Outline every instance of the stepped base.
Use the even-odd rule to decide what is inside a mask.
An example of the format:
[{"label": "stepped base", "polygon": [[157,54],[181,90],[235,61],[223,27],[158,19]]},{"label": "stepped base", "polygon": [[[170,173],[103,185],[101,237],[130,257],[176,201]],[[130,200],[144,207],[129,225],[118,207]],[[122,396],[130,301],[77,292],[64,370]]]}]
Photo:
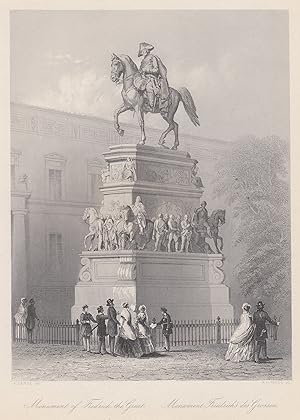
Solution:
[{"label": "stepped base", "polygon": [[224,274],[221,269],[222,265],[222,255],[218,254],[176,253],[169,253],[146,251],[104,251],[100,252],[85,252],[81,254],[81,260],[82,268],[79,275],[80,280],[75,287],[75,304],[72,308],[72,320],[77,319],[81,312],[83,304],[88,304],[91,312],[95,314],[97,306],[101,305],[105,306],[107,298],[114,298],[116,309],[120,310],[122,303],[126,302],[138,306],[142,304],[146,304],[150,320],[154,317],[158,319],[161,315],[160,310],[161,306],[167,307],[173,319],[181,320],[202,319],[215,319],[219,316],[225,319],[233,319],[233,308],[229,301],[229,288],[223,284]]}]

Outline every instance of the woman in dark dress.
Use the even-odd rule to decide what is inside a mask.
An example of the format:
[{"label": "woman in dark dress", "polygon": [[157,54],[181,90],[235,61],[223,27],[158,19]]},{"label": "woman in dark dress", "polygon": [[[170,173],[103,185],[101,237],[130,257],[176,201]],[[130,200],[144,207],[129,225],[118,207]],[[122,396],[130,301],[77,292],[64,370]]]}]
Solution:
[{"label": "woman in dark dress", "polygon": [[105,338],[107,335],[106,327],[106,323],[105,323],[108,318],[108,316],[104,314],[104,310],[102,305],[97,308],[98,313],[96,317],[96,320],[98,324],[97,331],[97,335],[99,338],[99,354],[103,354],[102,355],[107,353],[105,343]]},{"label": "woman in dark dress", "polygon": [[172,325],[171,317],[168,313],[166,308],[164,307],[161,308],[161,309],[163,317],[162,318],[157,324],[162,326],[162,331],[164,338],[165,344],[164,348],[166,351],[170,351],[170,336],[172,333],[173,323]]},{"label": "woman in dark dress", "polygon": [[27,315],[25,324],[27,331],[28,343],[34,344],[33,343],[33,331],[35,327],[35,320],[39,320],[38,316],[37,316],[35,307],[35,303],[33,298],[31,298],[27,307]]}]

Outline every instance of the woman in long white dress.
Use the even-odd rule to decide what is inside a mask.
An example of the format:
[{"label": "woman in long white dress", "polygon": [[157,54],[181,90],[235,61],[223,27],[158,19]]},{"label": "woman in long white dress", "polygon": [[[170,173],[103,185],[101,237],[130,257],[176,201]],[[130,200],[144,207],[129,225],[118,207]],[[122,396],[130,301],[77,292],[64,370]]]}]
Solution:
[{"label": "woman in long white dress", "polygon": [[236,329],[231,337],[229,346],[224,359],[231,361],[236,362],[250,361],[254,361],[255,351],[255,342],[254,338],[255,328],[250,311],[251,306],[247,303],[242,304],[242,312],[239,326]]},{"label": "woman in long white dress", "polygon": [[134,327],[132,321],[132,317],[131,313],[129,309],[129,303],[122,303],[123,309],[120,315],[120,325],[119,334],[116,341],[115,351],[117,355],[125,357],[141,357],[143,353],[141,348],[140,341],[137,339]]},{"label": "woman in long white dress", "polygon": [[136,322],[137,330],[137,335],[140,341],[141,346],[143,354],[146,355],[153,353],[155,351],[151,338],[151,330],[149,326],[149,322],[147,312],[146,306],[142,304],[139,308],[139,312],[138,313]]},{"label": "woman in long white dress", "polygon": [[15,335],[17,340],[22,340],[26,339],[26,329],[25,325],[27,316],[27,298],[23,297],[20,304],[17,312],[14,317],[15,318],[16,328]]}]

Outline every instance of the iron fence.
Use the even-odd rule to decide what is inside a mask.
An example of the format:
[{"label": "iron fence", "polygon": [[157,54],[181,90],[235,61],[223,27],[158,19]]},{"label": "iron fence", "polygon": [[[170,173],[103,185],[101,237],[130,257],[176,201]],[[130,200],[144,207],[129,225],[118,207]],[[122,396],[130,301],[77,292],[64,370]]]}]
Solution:
[{"label": "iron fence", "polygon": [[[239,320],[224,320],[219,317],[215,320],[199,320],[173,321],[173,333],[170,337],[170,343],[172,347],[188,347],[197,345],[218,344],[224,344],[228,343],[233,332],[239,323]],[[34,343],[54,344],[77,345],[81,345],[81,333],[79,319],[75,322],[68,321],[40,320],[36,324],[33,334]],[[13,322],[13,339],[17,342],[23,342],[27,341],[27,334],[25,324],[17,324]],[[152,339],[158,349],[163,346],[163,341],[162,328],[158,327],[152,330]],[[277,340],[277,326],[269,324],[267,327],[268,333],[270,339]],[[97,336],[97,329],[94,329],[91,336],[91,345],[96,345],[98,341]]]}]

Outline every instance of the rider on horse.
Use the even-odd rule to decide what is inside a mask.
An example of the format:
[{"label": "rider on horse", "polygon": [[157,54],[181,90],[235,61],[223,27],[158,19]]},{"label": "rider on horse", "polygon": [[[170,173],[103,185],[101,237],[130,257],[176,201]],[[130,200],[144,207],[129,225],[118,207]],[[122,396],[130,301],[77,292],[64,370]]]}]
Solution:
[{"label": "rider on horse", "polygon": [[196,209],[194,214],[193,221],[195,225],[196,231],[201,231],[202,227],[206,228],[207,234],[210,238],[210,227],[208,223],[208,211],[206,207],[207,205],[206,201],[203,201],[198,209]]},{"label": "rider on horse", "polygon": [[138,57],[143,56],[139,71],[135,77],[134,84],[137,89],[141,91],[146,91],[147,97],[151,111],[154,112],[156,107],[157,97],[159,97],[159,109],[161,109],[167,105],[167,101],[169,94],[169,87],[167,79],[167,70],[160,58],[150,53],[155,48],[150,44],[144,42],[139,44],[139,48]]}]

